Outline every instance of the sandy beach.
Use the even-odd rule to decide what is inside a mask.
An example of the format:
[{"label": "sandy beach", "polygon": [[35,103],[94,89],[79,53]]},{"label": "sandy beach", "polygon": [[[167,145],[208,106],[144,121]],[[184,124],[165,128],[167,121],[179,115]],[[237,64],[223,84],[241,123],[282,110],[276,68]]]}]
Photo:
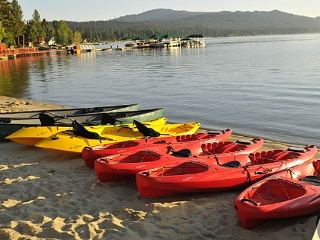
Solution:
[{"label": "sandy beach", "polygon": [[[209,194],[186,195],[175,197],[147,200],[139,198],[135,182],[111,183],[99,183],[96,179],[94,171],[86,167],[81,158],[77,157],[49,152],[31,147],[22,146],[14,143],[0,143],[0,239],[130,239],[271,239],[275,240],[294,239],[311,239],[316,227],[316,214],[298,218],[271,221],[253,230],[244,230],[239,225],[238,218],[234,209],[234,199],[240,191]],[[51,104],[45,104],[29,100],[23,100],[5,97],[0,97],[0,112],[62,107]],[[281,148],[287,148],[287,144],[267,140],[264,149]],[[238,138],[244,136],[233,136],[232,140]]]}]

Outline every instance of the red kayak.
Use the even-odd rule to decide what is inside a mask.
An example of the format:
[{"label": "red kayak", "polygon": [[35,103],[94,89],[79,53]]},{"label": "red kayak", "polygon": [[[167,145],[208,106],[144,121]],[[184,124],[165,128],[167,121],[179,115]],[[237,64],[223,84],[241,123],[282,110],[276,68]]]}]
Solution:
[{"label": "red kayak", "polygon": [[245,165],[248,161],[248,154],[257,151],[263,144],[263,139],[254,139],[250,141],[239,140],[236,142],[225,142],[205,143],[201,144],[202,142],[193,143],[188,144],[189,149],[183,149],[179,151],[173,151],[172,147],[160,149],[155,147],[144,150],[128,152],[125,154],[112,155],[95,160],[95,170],[98,178],[101,182],[118,181],[134,177],[138,172],[164,166],[170,163],[178,164],[192,160],[200,160],[205,163],[210,164],[223,164],[232,161],[238,161]]},{"label": "red kayak", "polygon": [[167,137],[155,138],[147,138],[110,144],[92,147],[87,147],[83,149],[82,153],[82,157],[89,168],[94,168],[94,161],[99,158],[106,156],[117,154],[124,153],[128,151],[137,151],[143,149],[147,149],[153,147],[166,150],[169,145],[176,150],[180,150],[195,144],[213,143],[216,142],[224,141],[231,136],[232,132],[229,128],[221,131],[204,133],[200,133],[189,135],[185,135],[173,137],[174,136]]},{"label": "red kayak", "polygon": [[289,148],[288,150],[279,150],[259,152],[249,155],[250,162],[244,166],[240,162],[234,161],[229,163],[217,165],[218,164],[208,164],[207,162],[191,161],[176,165],[169,165],[164,167],[141,172],[137,174],[136,183],[141,196],[144,197],[158,197],[180,193],[227,190],[241,187],[252,183],[262,179],[268,176],[286,169],[303,163],[315,156],[317,150],[316,146],[312,145],[304,148],[298,149]]},{"label": "red kayak", "polygon": [[238,196],[235,203],[241,226],[248,229],[255,227],[270,219],[295,217],[313,213],[320,211],[320,160],[318,160],[313,162],[309,160],[307,164],[300,165],[282,172],[260,181],[247,189]]}]

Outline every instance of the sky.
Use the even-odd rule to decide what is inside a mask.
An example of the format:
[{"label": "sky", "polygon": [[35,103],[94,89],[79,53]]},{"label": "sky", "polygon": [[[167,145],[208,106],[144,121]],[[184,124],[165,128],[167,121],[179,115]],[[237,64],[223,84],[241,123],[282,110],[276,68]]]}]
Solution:
[{"label": "sky", "polygon": [[30,19],[34,10],[37,9],[42,17],[48,20],[66,20],[79,21],[102,20],[107,20],[130,14],[137,14],[149,10],[159,8],[167,8],[179,10],[214,12],[221,11],[270,11],[276,9],[286,12],[301,15],[313,17],[320,16],[320,0],[156,0],[158,1],[149,0],[99,0],[18,0],[23,10],[25,19]]}]

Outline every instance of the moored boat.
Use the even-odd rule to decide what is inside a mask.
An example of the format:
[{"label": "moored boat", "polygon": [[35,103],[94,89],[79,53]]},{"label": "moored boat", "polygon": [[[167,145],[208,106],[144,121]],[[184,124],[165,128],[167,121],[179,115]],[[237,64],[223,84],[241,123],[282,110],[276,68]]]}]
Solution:
[{"label": "moored boat", "polygon": [[253,183],[273,174],[306,162],[316,155],[317,149],[313,144],[300,149],[292,148],[285,150],[266,151],[249,154],[249,161],[246,165],[236,161],[218,165],[205,163],[200,161],[190,161],[175,165],[168,165],[164,167],[143,171],[137,174],[136,180],[138,189],[142,197],[158,197],[182,193],[216,191],[227,190],[242,187]]},{"label": "moored boat", "polygon": [[260,181],[248,188],[239,195],[235,202],[236,209],[239,217],[241,226],[248,229],[253,228],[271,219],[286,218],[295,217],[315,213],[320,211],[320,160],[315,161],[310,161],[304,164],[291,168]]},{"label": "moored boat", "polygon": [[[139,172],[168,165],[177,165],[191,160],[195,161],[198,160],[204,163],[220,165],[233,161],[238,161],[243,165],[248,162],[248,154],[257,150],[263,145],[263,139],[254,139],[250,141],[230,142],[219,142],[207,143],[197,142],[193,144],[190,144],[188,149],[182,149],[179,151],[173,151],[171,146],[167,149],[158,149],[155,147],[133,152],[130,154],[121,154],[113,155],[102,158],[96,160],[94,166],[97,177],[101,182],[116,181],[130,177],[134,177]],[[207,145],[211,145],[209,153]]]},{"label": "moored boat", "polygon": [[210,143],[223,141],[227,139],[233,132],[229,129],[225,130],[205,133],[199,133],[188,135],[174,136],[158,138],[156,137],[150,137],[136,140],[128,141],[121,142],[117,143],[84,148],[82,152],[82,157],[87,166],[93,168],[94,166],[94,160],[106,156],[117,154],[131,154],[136,151],[144,149],[154,148],[158,150],[167,152],[168,147],[175,151],[180,150],[184,148],[189,148],[195,145],[200,145]]}]

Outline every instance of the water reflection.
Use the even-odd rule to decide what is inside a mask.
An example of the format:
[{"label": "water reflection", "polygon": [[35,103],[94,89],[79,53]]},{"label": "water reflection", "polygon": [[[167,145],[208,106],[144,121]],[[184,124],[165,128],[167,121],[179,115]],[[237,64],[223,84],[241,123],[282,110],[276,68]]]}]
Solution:
[{"label": "water reflection", "polygon": [[28,88],[30,83],[29,82],[30,75],[29,74],[29,69],[30,59],[31,61],[35,58],[25,59],[27,58],[19,58],[14,60],[4,61],[0,61],[0,95],[24,97],[28,97],[29,93]]},{"label": "water reflection", "polygon": [[103,51],[78,55],[58,55],[20,59],[0,63],[0,94],[22,97],[31,97],[38,100],[73,106],[112,105],[139,102],[143,108],[165,107],[170,121],[200,121],[204,127],[219,128],[232,128],[234,131],[286,141],[305,144],[312,143],[320,144],[319,113],[320,86],[319,77],[320,48],[319,35],[273,36],[223,38],[207,39],[207,46],[203,49],[151,49],[127,51]]}]

